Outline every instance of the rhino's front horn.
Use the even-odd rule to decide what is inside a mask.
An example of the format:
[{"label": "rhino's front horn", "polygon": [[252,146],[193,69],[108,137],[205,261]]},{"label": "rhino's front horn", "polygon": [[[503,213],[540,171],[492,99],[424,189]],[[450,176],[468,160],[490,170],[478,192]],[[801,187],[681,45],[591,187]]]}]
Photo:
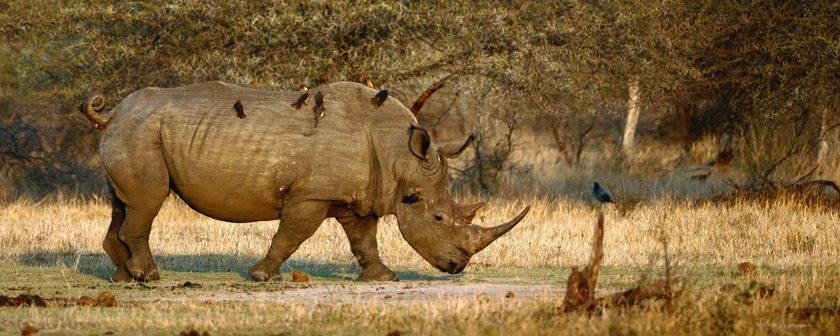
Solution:
[{"label": "rhino's front horn", "polygon": [[509,231],[521,221],[526,216],[530,209],[530,205],[521,212],[521,213],[511,220],[505,223],[495,227],[484,227],[476,225],[467,226],[469,238],[464,247],[466,251],[472,255],[480,251],[486,247],[491,243]]}]

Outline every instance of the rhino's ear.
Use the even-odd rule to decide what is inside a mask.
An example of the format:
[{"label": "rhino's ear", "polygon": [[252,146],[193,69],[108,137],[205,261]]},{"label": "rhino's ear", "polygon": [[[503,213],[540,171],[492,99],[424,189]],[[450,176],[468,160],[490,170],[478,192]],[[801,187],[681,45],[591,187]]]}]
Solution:
[{"label": "rhino's ear", "polygon": [[465,151],[475,138],[471,133],[466,140],[456,139],[448,141],[441,145],[440,150],[441,154],[445,157],[450,158],[456,158]]},{"label": "rhino's ear", "polygon": [[423,160],[426,160],[428,151],[431,144],[431,140],[429,134],[423,129],[412,125],[408,130],[409,136],[408,146],[410,151],[414,156]]}]

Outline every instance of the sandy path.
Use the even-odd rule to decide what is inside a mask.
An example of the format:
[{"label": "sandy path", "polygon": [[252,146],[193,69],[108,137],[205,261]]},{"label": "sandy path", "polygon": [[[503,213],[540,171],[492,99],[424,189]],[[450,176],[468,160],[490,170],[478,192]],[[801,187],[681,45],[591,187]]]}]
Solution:
[{"label": "sandy path", "polygon": [[205,291],[197,293],[173,293],[155,297],[153,301],[176,302],[191,301],[232,302],[256,302],[316,304],[352,303],[379,301],[385,303],[406,303],[447,299],[468,299],[485,296],[494,299],[505,298],[516,299],[540,297],[561,299],[565,292],[565,287],[545,284],[527,285],[497,284],[432,284],[420,281],[416,282],[402,281],[398,283],[339,285],[316,285],[284,288],[272,291],[221,291],[209,293]]}]

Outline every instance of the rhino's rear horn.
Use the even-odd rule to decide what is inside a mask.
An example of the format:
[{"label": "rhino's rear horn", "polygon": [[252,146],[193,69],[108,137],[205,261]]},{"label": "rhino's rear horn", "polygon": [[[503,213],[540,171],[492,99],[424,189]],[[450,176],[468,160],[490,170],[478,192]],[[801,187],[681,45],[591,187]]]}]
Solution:
[{"label": "rhino's rear horn", "polygon": [[475,204],[455,204],[455,211],[457,220],[463,224],[470,224],[474,217],[477,210],[478,210],[486,204],[485,202],[480,202]]}]

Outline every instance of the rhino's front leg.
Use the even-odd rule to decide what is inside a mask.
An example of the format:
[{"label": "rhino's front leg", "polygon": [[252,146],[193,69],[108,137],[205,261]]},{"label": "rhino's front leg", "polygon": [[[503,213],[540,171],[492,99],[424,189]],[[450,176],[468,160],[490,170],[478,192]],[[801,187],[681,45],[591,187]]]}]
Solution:
[{"label": "rhino's front leg", "polygon": [[359,281],[398,281],[397,275],[382,263],[379,254],[376,235],[377,229],[377,220],[372,216],[361,217],[351,216],[344,217],[336,217],[336,220],[341,223],[348,237],[351,246],[351,250],[357,259],[359,264],[363,269],[359,276]]},{"label": "rhino's front leg", "polygon": [[250,268],[249,273],[255,281],[280,280],[279,266],[291,256],[305,240],[312,236],[326,217],[330,204],[325,202],[315,201],[304,201],[295,203],[287,203],[281,213],[281,220],[277,231],[273,238],[266,257]]}]

